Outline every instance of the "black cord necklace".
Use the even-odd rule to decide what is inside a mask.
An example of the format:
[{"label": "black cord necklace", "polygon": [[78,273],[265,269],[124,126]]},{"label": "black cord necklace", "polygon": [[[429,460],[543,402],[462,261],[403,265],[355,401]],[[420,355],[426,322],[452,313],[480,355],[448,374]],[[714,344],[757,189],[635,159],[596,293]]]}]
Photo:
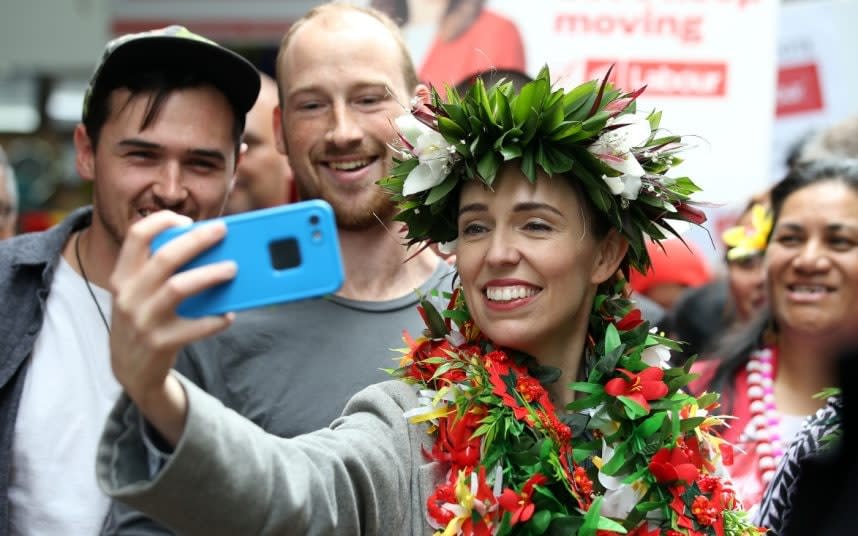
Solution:
[{"label": "black cord necklace", "polygon": [[74,247],[76,259],[87,288],[109,335],[110,329],[109,323],[96,297],[81,260],[79,249],[79,243],[82,232],[78,232],[75,237],[75,245]]}]

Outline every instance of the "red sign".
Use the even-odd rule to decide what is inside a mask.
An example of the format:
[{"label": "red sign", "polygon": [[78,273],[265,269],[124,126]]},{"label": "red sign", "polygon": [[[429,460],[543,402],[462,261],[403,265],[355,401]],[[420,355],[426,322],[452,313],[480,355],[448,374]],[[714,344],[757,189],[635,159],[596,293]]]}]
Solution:
[{"label": "red sign", "polygon": [[611,80],[619,87],[629,91],[647,85],[646,96],[698,97],[709,98],[726,96],[727,62],[709,62],[645,61],[630,60],[626,61],[595,60],[588,60],[586,66],[586,79],[603,78],[609,66],[614,65]]},{"label": "red sign", "polygon": [[824,107],[820,82],[816,63],[806,64],[780,68],[778,74],[776,116],[781,117],[796,114],[822,111]]}]

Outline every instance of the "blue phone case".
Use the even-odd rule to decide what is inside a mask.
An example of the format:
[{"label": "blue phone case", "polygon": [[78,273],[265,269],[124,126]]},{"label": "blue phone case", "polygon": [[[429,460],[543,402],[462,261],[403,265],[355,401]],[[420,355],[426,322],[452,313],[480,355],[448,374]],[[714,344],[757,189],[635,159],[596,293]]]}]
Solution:
[{"label": "blue phone case", "polygon": [[[221,218],[227,225],[227,234],[223,240],[182,267],[180,271],[223,260],[234,260],[238,266],[236,277],[231,281],[205,290],[184,300],[177,309],[180,315],[194,318],[319,296],[334,292],[342,286],[344,276],[333,210],[327,202],[319,199],[271,208],[242,213]],[[153,253],[171,239],[205,222],[197,222],[192,225],[168,229],[154,238],[151,247]]]}]

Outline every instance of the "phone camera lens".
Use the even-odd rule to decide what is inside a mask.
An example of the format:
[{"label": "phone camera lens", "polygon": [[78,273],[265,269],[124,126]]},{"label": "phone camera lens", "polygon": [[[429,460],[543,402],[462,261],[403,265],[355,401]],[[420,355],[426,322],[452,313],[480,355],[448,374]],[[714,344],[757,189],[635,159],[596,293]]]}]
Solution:
[{"label": "phone camera lens", "polygon": [[309,219],[310,224],[315,226],[319,224],[319,217],[316,215],[311,215]]}]

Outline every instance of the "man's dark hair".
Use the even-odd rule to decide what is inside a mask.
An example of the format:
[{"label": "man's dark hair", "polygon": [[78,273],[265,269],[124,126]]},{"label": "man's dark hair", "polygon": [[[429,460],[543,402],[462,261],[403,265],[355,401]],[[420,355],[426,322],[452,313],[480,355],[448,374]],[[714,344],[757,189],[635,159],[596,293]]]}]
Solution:
[{"label": "man's dark hair", "polygon": [[[175,91],[190,88],[196,88],[211,85],[223,93],[224,92],[212,84],[211,80],[197,72],[177,68],[145,70],[137,72],[125,72],[123,76],[104,81],[98,85],[89,102],[90,110],[83,122],[95,152],[102,129],[110,114],[110,94],[117,89],[124,88],[130,91],[130,96],[122,106],[126,105],[133,99],[142,94],[149,94],[147,108],[139,129],[144,130],[153,123],[161,109],[166,98]],[[238,106],[224,93],[229,102],[233,117],[232,135],[236,158],[239,153],[246,115],[237,112]]]}]

